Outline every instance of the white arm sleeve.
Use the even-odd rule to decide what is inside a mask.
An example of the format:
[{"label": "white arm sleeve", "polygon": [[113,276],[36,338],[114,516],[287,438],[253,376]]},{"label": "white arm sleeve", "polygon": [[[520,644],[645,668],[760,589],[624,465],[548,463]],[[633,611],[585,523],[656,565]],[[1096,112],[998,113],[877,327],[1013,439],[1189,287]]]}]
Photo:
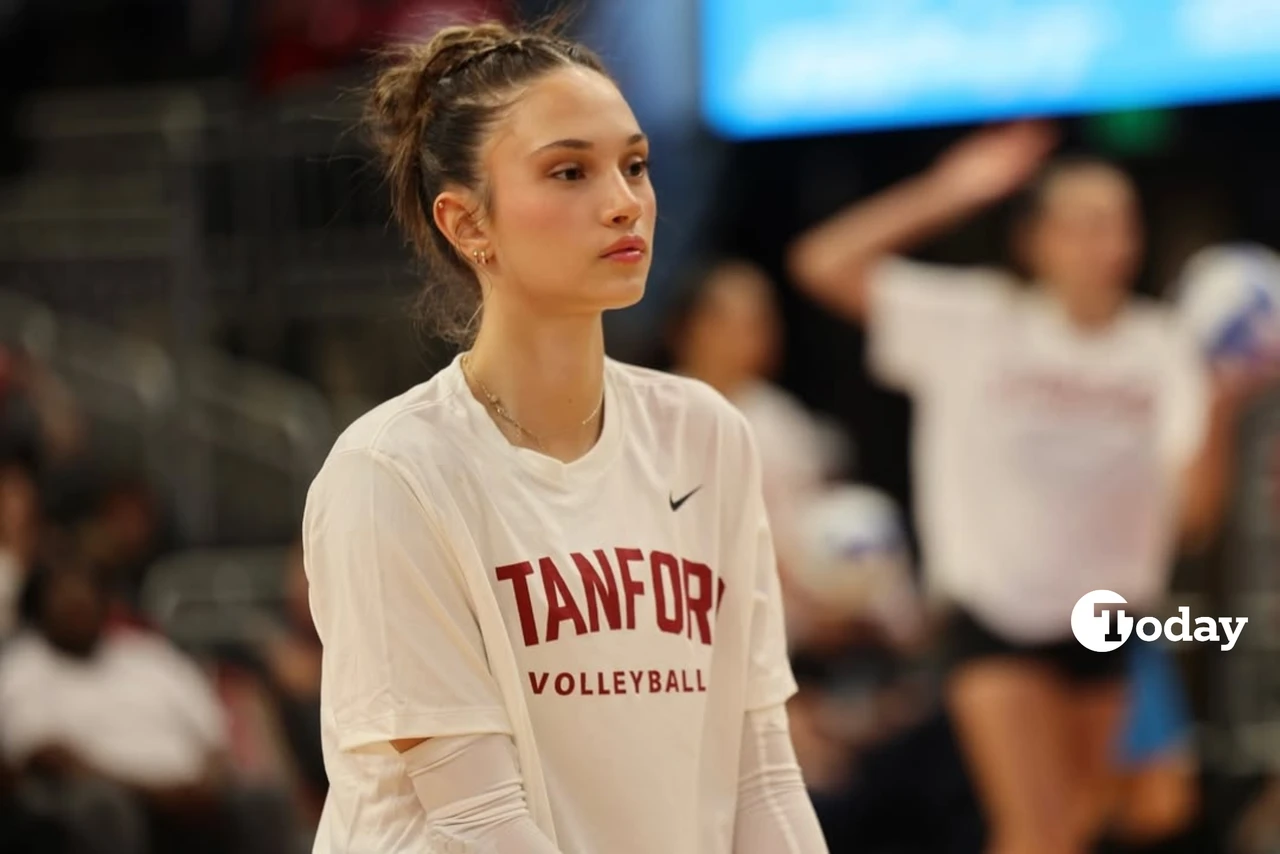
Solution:
[{"label": "white arm sleeve", "polygon": [[427,816],[428,837],[426,850],[435,854],[559,854],[558,849],[539,829],[528,810],[523,782],[518,768],[516,749],[510,737],[501,733],[428,739],[402,754],[406,770]]},{"label": "white arm sleeve", "polygon": [[733,854],[827,854],[827,846],[802,778],[791,741],[785,704],[746,713],[741,748],[738,798],[734,837]]}]

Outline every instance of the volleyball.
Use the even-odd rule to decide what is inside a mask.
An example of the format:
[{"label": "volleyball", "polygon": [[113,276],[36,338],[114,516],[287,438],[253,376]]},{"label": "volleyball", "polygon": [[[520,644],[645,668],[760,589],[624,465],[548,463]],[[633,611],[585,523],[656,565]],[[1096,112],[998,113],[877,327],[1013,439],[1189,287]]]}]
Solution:
[{"label": "volleyball", "polygon": [[1236,244],[1209,247],[1195,254],[1186,266],[1174,293],[1178,311],[1197,337],[1210,360],[1259,367],[1280,362],[1280,256],[1266,247],[1254,244]]},{"label": "volleyball", "polygon": [[809,500],[802,508],[798,518],[799,560],[791,572],[795,582],[835,611],[844,615],[884,618],[901,606],[899,599],[905,589],[910,590],[910,560],[900,514],[893,500],[878,490],[860,485],[840,485],[825,490]]}]

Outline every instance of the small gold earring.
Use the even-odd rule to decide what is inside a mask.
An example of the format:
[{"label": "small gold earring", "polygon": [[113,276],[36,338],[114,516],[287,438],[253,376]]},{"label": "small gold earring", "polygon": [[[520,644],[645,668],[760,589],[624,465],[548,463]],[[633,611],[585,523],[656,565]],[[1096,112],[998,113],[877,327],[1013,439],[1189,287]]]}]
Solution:
[{"label": "small gold earring", "polygon": [[473,251],[473,259],[482,266],[487,264],[487,251],[478,249]]}]

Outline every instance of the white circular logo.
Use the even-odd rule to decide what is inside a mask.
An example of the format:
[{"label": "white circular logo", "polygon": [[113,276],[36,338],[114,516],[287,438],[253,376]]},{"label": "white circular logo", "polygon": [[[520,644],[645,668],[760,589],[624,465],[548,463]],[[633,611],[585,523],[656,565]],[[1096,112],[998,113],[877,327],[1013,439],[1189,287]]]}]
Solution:
[{"label": "white circular logo", "polygon": [[1108,652],[1119,648],[1130,636],[1134,627],[1133,617],[1127,614],[1122,607],[1127,601],[1117,593],[1107,590],[1094,590],[1082,596],[1074,606],[1071,618],[1072,631],[1078,641],[1087,648],[1096,652]]}]

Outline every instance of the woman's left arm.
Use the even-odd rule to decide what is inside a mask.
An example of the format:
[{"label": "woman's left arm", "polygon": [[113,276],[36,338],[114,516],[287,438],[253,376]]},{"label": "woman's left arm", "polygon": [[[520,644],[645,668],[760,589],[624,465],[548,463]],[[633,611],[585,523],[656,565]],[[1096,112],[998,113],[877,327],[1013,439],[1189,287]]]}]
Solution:
[{"label": "woman's left arm", "polygon": [[827,854],[827,846],[797,762],[790,736],[786,705],[777,705],[770,708],[747,712],[744,720],[740,760],[739,785],[734,837],[734,854]]}]

